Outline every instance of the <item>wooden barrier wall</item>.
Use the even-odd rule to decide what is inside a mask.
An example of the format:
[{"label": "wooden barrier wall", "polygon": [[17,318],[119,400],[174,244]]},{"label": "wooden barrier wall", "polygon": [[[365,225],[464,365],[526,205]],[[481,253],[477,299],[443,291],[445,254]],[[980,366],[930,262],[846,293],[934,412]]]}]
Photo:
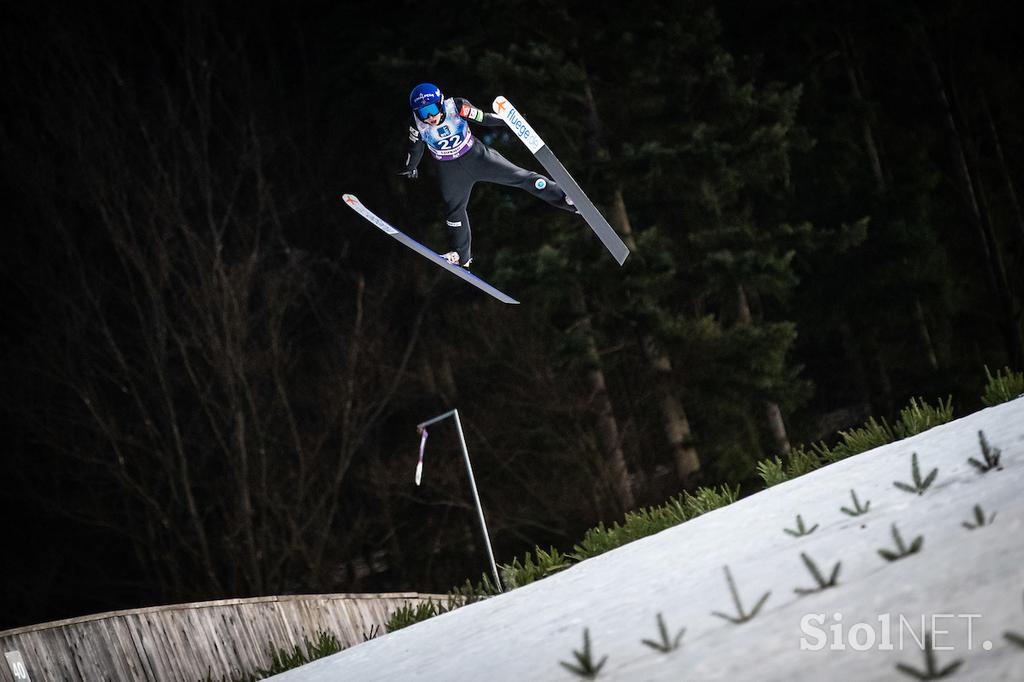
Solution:
[{"label": "wooden barrier wall", "polygon": [[[0,632],[0,652],[20,651],[31,682],[123,681],[196,682],[209,675],[216,680],[225,675],[248,674],[271,663],[266,651],[270,642],[276,648],[290,650],[320,629],[332,631],[346,647],[362,642],[373,626],[382,626],[391,612],[401,606],[444,597],[414,593],[340,594],[269,597],[202,602],[105,613],[14,629]],[[0,682],[24,682],[13,676],[7,660],[0,657]]]}]

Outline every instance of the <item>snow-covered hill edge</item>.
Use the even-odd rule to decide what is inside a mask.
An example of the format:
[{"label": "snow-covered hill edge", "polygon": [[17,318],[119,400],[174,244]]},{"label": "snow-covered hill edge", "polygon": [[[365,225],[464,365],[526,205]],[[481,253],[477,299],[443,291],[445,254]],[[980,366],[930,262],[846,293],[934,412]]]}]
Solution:
[{"label": "snow-covered hill edge", "polygon": [[[1004,637],[1007,631],[1024,635],[1024,397],[830,465],[590,560],[541,581],[381,637],[273,678],[281,682],[352,680],[579,680],[559,664],[582,647],[584,627],[589,629],[595,661],[608,656],[598,680],[727,680],[913,679],[895,670],[899,662],[924,670],[926,661],[920,645],[922,623],[935,633],[937,667],[963,661],[950,680],[1024,680],[1024,649]],[[727,564],[747,610],[768,590],[772,593],[753,620],[736,625],[711,613],[736,614],[723,571]],[[841,562],[837,586],[800,597],[794,590],[816,585],[800,554],[813,558],[826,577]],[[935,482],[921,496],[896,489],[894,480],[911,482],[911,454],[917,452],[922,478],[937,467]],[[672,634],[685,627],[681,647],[664,655],[640,641],[659,638],[656,617],[660,613]],[[981,457],[978,431],[1002,454],[1002,469],[980,474],[966,460]],[[907,545],[922,535],[921,552],[890,563],[877,550],[896,549],[891,528],[895,523]],[[980,504],[993,523],[970,531],[961,524],[974,519],[974,506]],[[871,509],[855,519],[839,510],[852,505],[850,489]],[[796,538],[783,530],[795,528],[798,513],[814,533]]]}]

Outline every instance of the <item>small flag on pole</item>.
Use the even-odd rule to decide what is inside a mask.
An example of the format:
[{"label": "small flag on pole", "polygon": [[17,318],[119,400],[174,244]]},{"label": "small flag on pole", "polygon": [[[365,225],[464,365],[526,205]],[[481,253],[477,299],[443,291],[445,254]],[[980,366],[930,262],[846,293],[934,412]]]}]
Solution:
[{"label": "small flag on pole", "polygon": [[421,429],[421,439],[419,449],[419,457],[415,473],[415,484],[419,487],[421,480],[425,447],[428,434],[426,429]]}]

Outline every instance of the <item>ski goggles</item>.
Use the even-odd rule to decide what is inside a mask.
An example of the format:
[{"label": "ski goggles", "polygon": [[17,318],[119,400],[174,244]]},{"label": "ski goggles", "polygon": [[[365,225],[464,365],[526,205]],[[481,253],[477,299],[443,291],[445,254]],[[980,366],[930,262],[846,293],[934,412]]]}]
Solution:
[{"label": "ski goggles", "polygon": [[442,113],[442,104],[439,102],[435,102],[422,107],[417,108],[414,110],[416,115],[420,120],[424,121],[432,116],[438,115]]}]

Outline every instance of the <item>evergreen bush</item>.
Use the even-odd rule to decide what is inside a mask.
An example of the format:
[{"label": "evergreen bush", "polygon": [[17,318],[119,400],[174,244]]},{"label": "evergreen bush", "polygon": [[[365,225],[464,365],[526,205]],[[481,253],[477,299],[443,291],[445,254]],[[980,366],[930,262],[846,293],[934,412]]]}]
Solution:
[{"label": "evergreen bush", "polygon": [[827,460],[833,462],[858,454],[895,441],[898,436],[883,418],[880,424],[871,416],[863,427],[839,432],[841,441],[831,449],[825,448]]},{"label": "evergreen bush", "polygon": [[680,520],[685,520],[727,505],[738,500],[739,488],[738,484],[734,490],[725,485],[710,488],[700,487],[696,490],[696,495],[692,496],[688,493],[684,493],[687,517]]},{"label": "evergreen bush", "polygon": [[951,421],[953,417],[952,396],[948,396],[945,403],[939,398],[937,407],[932,407],[922,399],[919,405],[916,399],[911,398],[910,404],[902,409],[894,429],[896,437],[900,439],[915,435],[931,428]]},{"label": "evergreen bush", "polygon": [[573,547],[573,552],[569,555],[573,560],[578,561],[601,554],[615,548],[623,543],[622,539],[626,531],[616,521],[610,529],[601,521],[597,526],[590,529],[585,533],[583,539]]},{"label": "evergreen bush", "polygon": [[757,463],[757,472],[764,482],[766,487],[770,487],[783,482],[789,479],[784,465],[781,459],[777,455],[771,459],[761,460]]},{"label": "evergreen bush", "polygon": [[290,650],[275,647],[272,643],[268,643],[266,651],[271,660],[271,665],[267,669],[260,668],[253,674],[227,675],[215,679],[209,674],[199,682],[255,682],[284,672],[318,659],[341,651],[345,648],[333,633],[325,630],[318,630],[312,640],[304,637],[302,646],[296,645]]},{"label": "evergreen bush", "polygon": [[1014,399],[1024,394],[1024,372],[1013,372],[1007,367],[997,371],[995,377],[991,374],[987,366],[984,366],[987,382],[981,400],[984,405],[991,407]]},{"label": "evergreen bush", "polygon": [[500,565],[500,570],[504,588],[508,590],[528,584],[569,567],[571,559],[553,547],[546,551],[536,547],[534,551],[536,561],[530,551],[526,553],[521,563],[518,558],[514,558],[511,564]]},{"label": "evergreen bush", "polygon": [[777,456],[770,460],[762,460],[758,462],[757,467],[758,472],[767,487],[792,479],[814,470],[830,461],[828,448],[821,443],[812,445],[809,449],[802,445],[794,446],[788,455],[785,463]]},{"label": "evergreen bush", "polygon": [[387,632],[393,632],[440,614],[448,612],[462,605],[460,601],[451,598],[445,603],[429,599],[414,605],[407,603],[392,612],[384,626]]},{"label": "evergreen bush", "polygon": [[270,677],[298,667],[317,659],[342,651],[344,648],[334,634],[326,631],[318,630],[312,641],[304,638],[302,647],[295,645],[290,652],[284,649],[267,649],[271,656],[271,666],[266,669],[259,669],[258,674],[263,678]]},{"label": "evergreen bush", "polygon": [[[479,581],[473,584],[468,578],[461,587],[453,588],[448,594],[449,610],[465,604],[479,601],[501,593],[501,589],[492,581],[490,573],[482,573]],[[505,567],[499,565],[499,571]]]},{"label": "evergreen bush", "polygon": [[916,434],[951,420],[953,416],[952,399],[950,395],[944,403],[940,398],[935,408],[922,399],[911,398],[910,403],[902,409],[895,424],[891,427],[884,418],[879,422],[872,416],[861,427],[839,432],[840,441],[831,448],[820,442],[807,446],[801,445],[793,446],[784,463],[778,456],[757,462],[757,472],[768,487],[795,478],[828,464]]},{"label": "evergreen bush", "polygon": [[588,531],[568,556],[578,562],[614,549],[633,541],[656,533],[712,510],[734,502],[738,498],[739,486],[734,489],[724,485],[710,488],[700,487],[692,496],[688,491],[671,498],[664,504],[627,513],[622,524],[615,523],[609,528],[602,523]]},{"label": "evergreen bush", "polygon": [[791,479],[810,472],[832,461],[830,450],[822,443],[811,444],[808,449],[801,445],[792,448],[787,463],[787,474]]}]

